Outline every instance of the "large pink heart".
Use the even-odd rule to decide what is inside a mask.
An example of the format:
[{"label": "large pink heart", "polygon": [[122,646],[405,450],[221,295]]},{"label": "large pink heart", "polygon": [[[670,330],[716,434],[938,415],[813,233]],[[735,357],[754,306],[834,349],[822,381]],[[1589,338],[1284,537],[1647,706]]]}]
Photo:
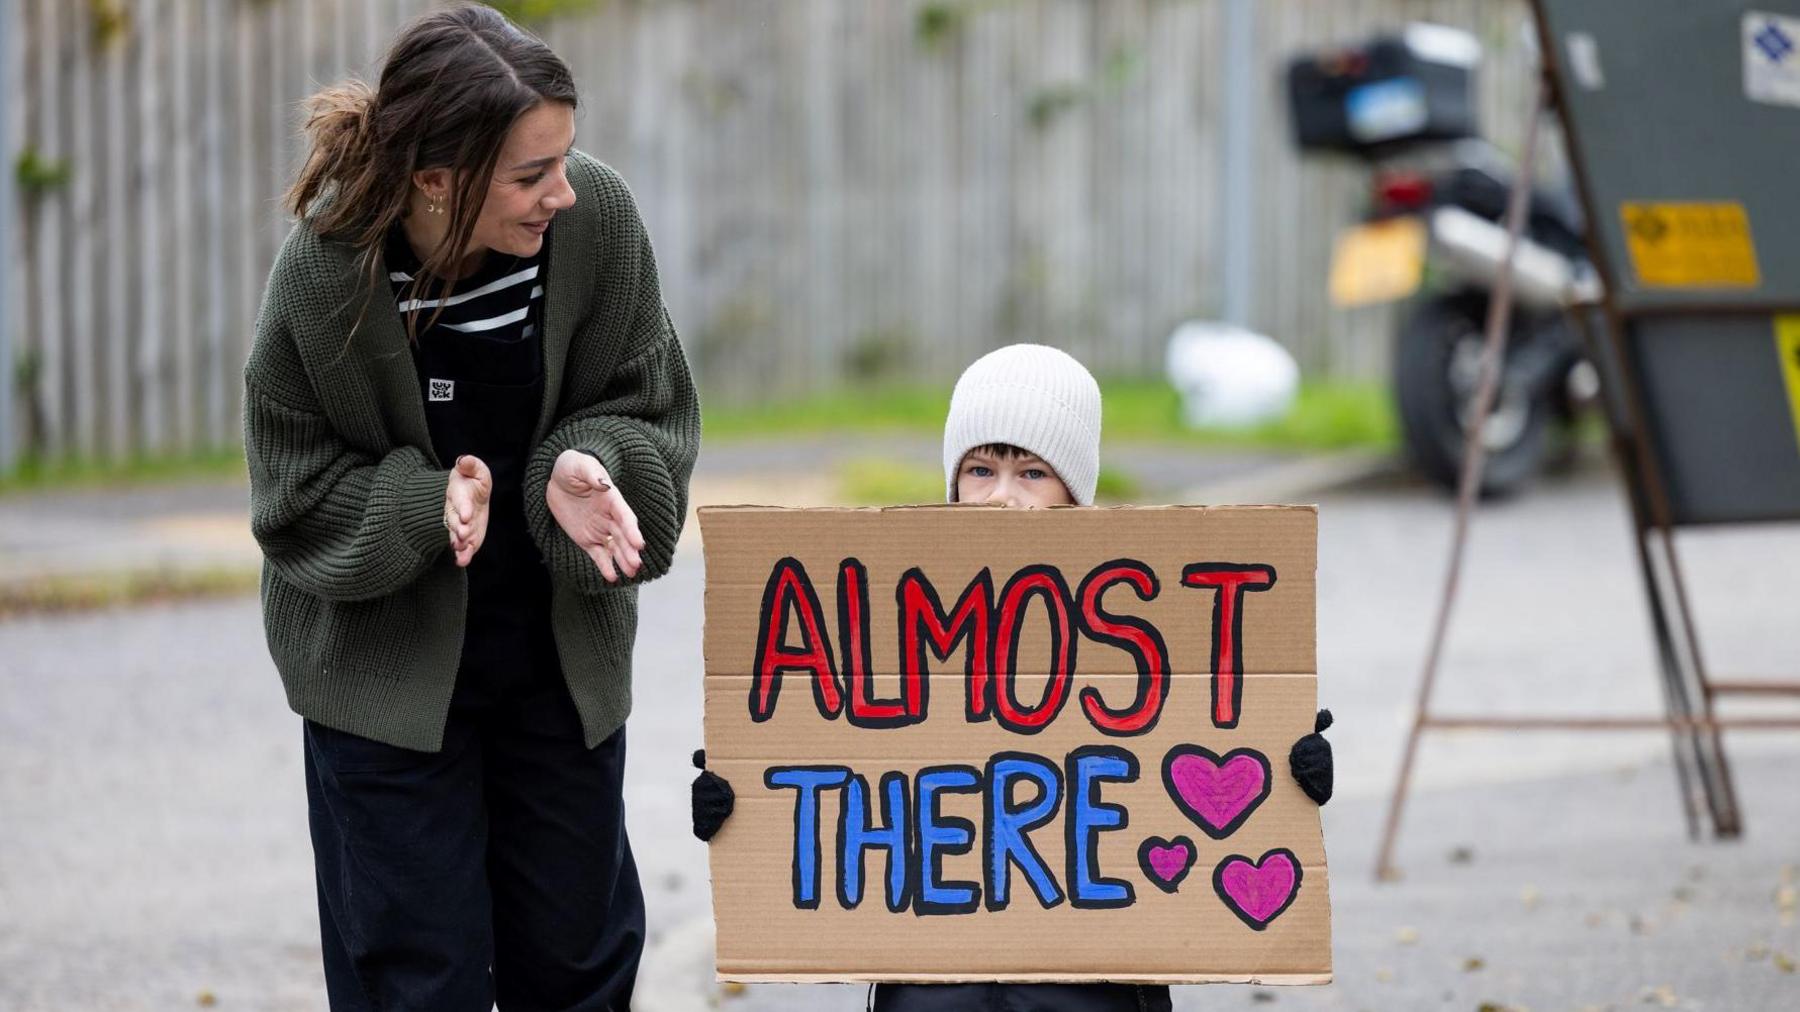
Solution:
[{"label": "large pink heart", "polygon": [[1140,866],[1149,881],[1164,892],[1174,893],[1188,873],[1195,859],[1196,853],[1192,841],[1184,836],[1176,836],[1171,841],[1152,836],[1145,839],[1140,845],[1138,855]]},{"label": "large pink heart", "polygon": [[1239,827],[1269,794],[1272,785],[1269,762],[1261,752],[1247,748],[1234,749],[1222,757],[1201,746],[1183,743],[1172,747],[1163,761],[1163,776],[1166,788],[1179,808],[1213,839],[1224,839]]},{"label": "large pink heart", "polygon": [[1260,931],[1289,907],[1297,896],[1302,881],[1302,867],[1294,854],[1286,848],[1274,848],[1254,864],[1243,855],[1229,855],[1216,867],[1214,875],[1215,890],[1228,907],[1250,928]]}]

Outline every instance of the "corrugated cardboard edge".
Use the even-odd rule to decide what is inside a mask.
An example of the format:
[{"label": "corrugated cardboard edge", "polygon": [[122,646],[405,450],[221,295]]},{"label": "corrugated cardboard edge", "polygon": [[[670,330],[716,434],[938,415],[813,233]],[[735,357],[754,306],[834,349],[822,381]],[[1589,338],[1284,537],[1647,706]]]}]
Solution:
[{"label": "corrugated cardboard edge", "polygon": [[1333,974],[1327,973],[1190,975],[1186,974],[1146,974],[1099,976],[1071,976],[1004,974],[969,975],[965,974],[906,974],[876,975],[785,973],[756,974],[746,973],[719,973],[715,979],[721,983],[791,983],[802,984],[835,983],[1090,983],[1163,984],[1245,984],[1279,986],[1311,986],[1333,984]]},{"label": "corrugated cardboard edge", "polygon": [[[713,513],[750,512],[780,512],[826,514],[849,514],[903,512],[939,510],[1004,509],[1001,505],[982,503],[929,503],[894,506],[832,507],[802,507],[750,504],[711,504],[699,507],[697,512],[702,518]],[[1309,503],[1288,504],[1178,504],[1039,507],[1049,512],[1076,511],[1100,512],[1129,510],[1134,512],[1155,511],[1200,511],[1297,510],[1318,513],[1319,506]]]}]

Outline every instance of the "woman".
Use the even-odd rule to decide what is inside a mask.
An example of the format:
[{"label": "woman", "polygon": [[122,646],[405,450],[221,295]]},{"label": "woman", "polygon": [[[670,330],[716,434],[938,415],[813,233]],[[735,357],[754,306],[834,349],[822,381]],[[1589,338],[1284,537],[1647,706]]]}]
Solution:
[{"label": "woman", "polygon": [[683,521],[700,426],[696,395],[660,295],[652,251],[627,187],[612,170],[571,148],[577,99],[568,67],[543,44],[485,6],[443,8],[413,21],[393,43],[375,90],[354,82],[321,91],[309,104],[310,154],[287,200],[298,221],[271,271],[244,382],[253,530],[266,556],[262,592],[267,639],[293,709],[304,717],[305,762],[327,985],[333,1009],[627,1009],[643,939],[643,901],[623,821],[621,787],[638,583],[667,571]]}]

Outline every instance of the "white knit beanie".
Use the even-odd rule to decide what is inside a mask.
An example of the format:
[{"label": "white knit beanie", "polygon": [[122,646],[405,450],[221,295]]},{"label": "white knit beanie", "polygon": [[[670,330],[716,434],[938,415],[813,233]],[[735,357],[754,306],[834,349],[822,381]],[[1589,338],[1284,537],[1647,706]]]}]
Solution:
[{"label": "white knit beanie", "polygon": [[990,444],[1008,444],[1036,455],[1052,468],[1078,504],[1091,506],[1098,478],[1101,423],[1101,395],[1095,379],[1075,358],[1055,348],[1033,344],[1013,344],[988,353],[969,366],[955,385],[944,430],[943,457],[949,500],[954,498],[956,479],[963,458],[971,449]]}]

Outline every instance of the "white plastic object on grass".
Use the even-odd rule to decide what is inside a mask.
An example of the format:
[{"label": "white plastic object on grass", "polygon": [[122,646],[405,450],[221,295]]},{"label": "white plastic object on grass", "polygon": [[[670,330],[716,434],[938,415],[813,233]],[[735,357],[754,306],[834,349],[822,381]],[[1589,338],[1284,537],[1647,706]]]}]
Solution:
[{"label": "white plastic object on grass", "polygon": [[1211,321],[1189,321],[1178,326],[1167,341],[1166,370],[1169,381],[1181,395],[1183,419],[1189,427],[1247,427],[1282,416],[1290,409],[1298,392],[1300,373],[1296,361],[1279,343],[1266,336],[1235,325]]}]

